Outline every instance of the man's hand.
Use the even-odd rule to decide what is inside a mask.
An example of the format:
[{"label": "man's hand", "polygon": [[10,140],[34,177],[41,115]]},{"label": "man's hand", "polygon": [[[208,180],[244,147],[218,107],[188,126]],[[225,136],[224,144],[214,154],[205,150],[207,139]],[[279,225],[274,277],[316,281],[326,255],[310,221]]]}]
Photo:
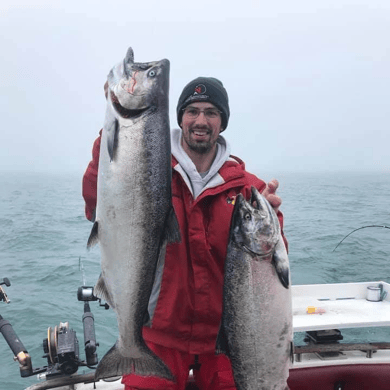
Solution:
[{"label": "man's hand", "polygon": [[277,195],[276,196],[276,191],[279,186],[279,182],[275,179],[272,179],[267,185],[265,189],[262,194],[268,201],[274,209],[276,213],[277,213],[282,202],[281,198]]}]

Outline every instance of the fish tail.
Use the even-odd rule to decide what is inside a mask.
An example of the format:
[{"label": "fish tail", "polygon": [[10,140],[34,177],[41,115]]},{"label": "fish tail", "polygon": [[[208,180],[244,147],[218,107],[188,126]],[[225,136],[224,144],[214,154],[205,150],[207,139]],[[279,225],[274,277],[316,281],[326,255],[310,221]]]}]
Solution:
[{"label": "fish tail", "polygon": [[95,374],[95,380],[99,380],[105,378],[120,376],[127,374],[134,374],[142,376],[154,376],[164,378],[168,380],[174,381],[174,378],[169,369],[161,359],[145,346],[136,354],[141,356],[136,358],[122,356],[116,343],[106,354],[98,364]]}]

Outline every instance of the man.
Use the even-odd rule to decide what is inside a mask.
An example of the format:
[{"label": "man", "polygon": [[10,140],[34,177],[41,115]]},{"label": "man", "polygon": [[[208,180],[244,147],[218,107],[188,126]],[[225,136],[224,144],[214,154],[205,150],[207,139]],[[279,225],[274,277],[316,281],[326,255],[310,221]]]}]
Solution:
[{"label": "man", "polygon": [[[144,326],[143,335],[148,345],[170,368],[176,379],[175,383],[160,378],[125,375],[123,381],[127,390],[138,389],[184,390],[189,371],[192,367],[197,386],[203,390],[235,389],[230,362],[226,355],[215,355],[215,345],[221,317],[224,268],[231,217],[236,196],[241,193],[249,200],[252,185],[265,195],[277,212],[282,228],[284,218],[278,209],[281,203],[280,198],[275,194],[278,184],[276,180],[270,182],[268,186],[261,180],[246,171],[244,164],[239,158],[230,155],[230,146],[220,133],[226,129],[230,115],[227,91],[218,79],[207,77],[200,77],[190,82],[184,89],[177,104],[177,117],[180,128],[172,131],[172,202],[180,225],[181,243],[168,244],[164,263],[156,272],[156,278],[149,304],[149,322]],[[96,204],[96,188],[100,141],[98,137],[93,148],[93,157],[83,178],[83,195],[86,202],[86,217],[93,221]]]}]

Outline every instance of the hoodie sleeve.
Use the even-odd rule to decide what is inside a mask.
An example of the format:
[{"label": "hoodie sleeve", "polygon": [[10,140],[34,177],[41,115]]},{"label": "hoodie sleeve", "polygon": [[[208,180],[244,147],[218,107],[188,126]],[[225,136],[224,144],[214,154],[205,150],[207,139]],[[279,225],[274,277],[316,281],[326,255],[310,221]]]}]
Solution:
[{"label": "hoodie sleeve", "polygon": [[82,194],[85,201],[85,214],[87,219],[94,222],[95,218],[96,207],[97,201],[97,180],[98,174],[99,158],[101,138],[102,130],[99,131],[99,137],[95,141],[93,145],[92,154],[92,159],[89,164],[84,174],[82,184]]}]

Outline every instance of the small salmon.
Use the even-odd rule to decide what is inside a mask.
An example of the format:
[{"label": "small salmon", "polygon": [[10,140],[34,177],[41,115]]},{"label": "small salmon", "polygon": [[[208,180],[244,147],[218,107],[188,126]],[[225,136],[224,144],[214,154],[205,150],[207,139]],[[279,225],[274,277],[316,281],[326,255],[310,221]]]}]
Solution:
[{"label": "small salmon", "polygon": [[238,390],[288,390],[287,382],[290,363],[293,355],[292,306],[290,283],[289,261],[280,231],[279,221],[272,207],[253,186],[251,200],[247,202],[241,194],[237,196],[233,213],[226,261],[223,294],[223,311],[220,331],[218,335],[216,350],[229,356],[232,364],[234,379]]}]

